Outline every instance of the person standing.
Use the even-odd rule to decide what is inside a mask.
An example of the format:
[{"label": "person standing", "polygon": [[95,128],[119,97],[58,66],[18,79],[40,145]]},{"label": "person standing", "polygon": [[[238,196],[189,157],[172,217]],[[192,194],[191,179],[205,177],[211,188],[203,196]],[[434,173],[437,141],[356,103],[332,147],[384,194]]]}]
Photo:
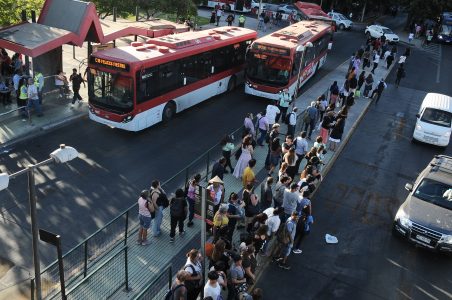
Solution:
[{"label": "person standing", "polygon": [[187,298],[187,289],[185,286],[185,280],[191,276],[187,271],[181,270],[177,272],[175,281],[172,285],[170,290],[172,295],[170,299],[173,300],[186,300]]},{"label": "person standing", "polygon": [[284,121],[289,107],[292,101],[291,102],[291,97],[289,93],[287,88],[284,88],[282,92],[280,93],[279,98],[278,107],[280,111],[280,113],[278,113],[275,119],[276,122],[279,122],[281,115],[281,120],[283,120]]},{"label": "person standing", "polygon": [[329,90],[330,92],[330,98],[329,102],[330,104],[333,103],[334,105],[339,95],[339,88],[337,82],[338,81],[334,81],[332,85],[331,85]]},{"label": "person standing", "polygon": [[208,297],[210,297],[215,300],[220,299],[221,295],[221,287],[218,282],[219,276],[217,272],[215,271],[210,271],[207,276],[208,280],[206,283],[204,287],[204,299]]},{"label": "person standing", "polygon": [[345,118],[341,117],[337,118],[336,122],[331,131],[331,133],[329,139],[330,143],[329,148],[332,151],[336,151],[337,147],[341,140],[345,125]]},{"label": "person standing", "polygon": [[375,51],[374,57],[373,60],[373,67],[371,71],[372,74],[376,74],[374,72],[375,70],[378,66],[380,59],[380,53],[379,55],[378,51]]},{"label": "person standing", "polygon": [[183,236],[185,234],[184,227],[184,221],[187,215],[187,202],[184,196],[184,191],[181,189],[177,189],[175,193],[175,197],[171,199],[170,206],[170,242],[174,242],[175,231],[177,225],[179,229],[179,235]]},{"label": "person standing", "polygon": [[81,104],[82,98],[79,93],[82,82],[85,88],[86,87],[85,82],[82,77],[80,73],[77,73],[77,69],[75,68],[73,68],[73,72],[70,77],[70,81],[72,82],[73,96],[72,102],[71,103],[71,107],[74,107],[75,101],[78,100],[78,103]]},{"label": "person standing", "polygon": [[275,187],[275,191],[273,195],[274,205],[275,208],[280,207],[282,207],[284,200],[284,194],[286,189],[290,183],[292,179],[288,176],[282,175],[284,176],[280,176],[279,180],[276,185]]},{"label": "person standing", "polygon": [[370,66],[370,48],[368,47],[367,46],[363,54],[363,65],[362,69],[364,70],[365,68]]},{"label": "person standing", "polygon": [[242,151],[238,160],[235,168],[234,169],[233,176],[238,179],[242,177],[244,169],[248,166],[248,162],[252,159],[252,155],[254,151],[253,147],[251,144],[251,137],[252,136],[248,135],[243,140],[241,147],[241,151]]},{"label": "person standing", "polygon": [[316,102],[312,101],[305,114],[306,118],[304,118],[305,127],[303,131],[308,132],[308,128],[309,130],[308,137],[306,138],[310,139],[316,123],[318,116],[318,111],[316,108]]},{"label": "person standing", "polygon": [[216,12],[216,26],[219,26],[219,22],[223,12],[222,11],[219,7]]},{"label": "person standing", "polygon": [[217,176],[222,180],[223,180],[224,175],[226,172],[225,165],[226,167],[226,158],[222,157],[221,157],[219,161],[216,162],[212,168],[211,178],[213,178]]},{"label": "person standing", "polygon": [[257,126],[260,133],[260,136],[257,141],[257,145],[262,146],[263,146],[263,142],[266,140],[268,133],[270,127],[268,119],[265,113],[264,115],[259,116],[257,122]]},{"label": "person standing", "polygon": [[365,71],[362,71],[360,75],[359,74],[358,83],[357,90],[360,91],[363,84],[364,84],[366,76],[365,75]]},{"label": "person standing", "polygon": [[406,73],[404,68],[402,63],[402,66],[401,64],[397,70],[396,77],[396,79],[395,84],[398,89],[401,79],[405,77]]},{"label": "person standing", "polygon": [[209,184],[206,189],[208,193],[208,197],[211,202],[213,202],[214,206],[214,213],[216,213],[224,196],[224,190],[223,181],[217,176],[208,181]]},{"label": "person standing", "polygon": [[[404,65],[405,61],[406,63],[407,56],[405,53],[403,56],[402,54],[399,58],[398,63],[400,65]],[[406,53],[408,50],[408,52],[410,51],[408,47]]]},{"label": "person standing", "polygon": [[157,237],[161,235],[161,225],[163,218],[163,209],[169,205],[167,197],[158,180],[154,180],[151,184],[150,193],[150,197],[156,208],[155,212],[155,216],[153,224],[153,237]]},{"label": "person standing", "polygon": [[32,107],[34,107],[38,117],[42,117],[43,115],[40,104],[39,103],[39,99],[38,90],[32,78],[28,78],[27,97],[28,99],[27,104],[27,108],[28,114],[30,117]]},{"label": "person standing", "polygon": [[365,85],[363,94],[365,98],[369,98],[369,93],[372,88],[374,80],[373,81],[373,77],[371,73],[369,73],[365,80]]},{"label": "person standing", "polygon": [[378,84],[376,88],[374,89],[372,93],[371,98],[374,98],[374,95],[377,94],[377,96],[375,104],[377,104],[380,98],[383,91],[387,86],[382,77]]},{"label": "person standing", "polygon": [[232,244],[232,240],[234,231],[235,231],[236,225],[239,220],[244,218],[244,214],[243,210],[239,204],[238,201],[238,197],[237,193],[233,192],[232,192],[229,197],[227,213],[228,219],[229,217],[227,236],[228,241]]},{"label": "person standing", "polygon": [[20,87],[19,83],[22,77],[22,74],[18,72],[15,72],[12,81],[13,79],[13,85],[16,96],[16,99],[19,99],[20,91]]},{"label": "person standing", "polygon": [[239,27],[244,27],[246,18],[245,17],[243,14],[239,16],[238,20],[239,24],[238,23]]},{"label": "person standing", "polygon": [[296,211],[297,205],[299,198],[298,187],[297,183],[293,182],[290,186],[290,189],[285,189],[284,193],[283,204],[282,206],[284,210],[284,215],[282,221],[284,221],[291,217],[292,212]]},{"label": "person standing", "polygon": [[299,167],[301,163],[302,160],[305,156],[308,151],[308,143],[306,139],[307,133],[304,131],[300,133],[300,134],[295,140],[294,142],[295,146],[295,153],[297,158],[296,160],[295,169],[295,173],[299,173]]},{"label": "person standing", "polygon": [[243,171],[242,178],[242,182],[243,188],[245,188],[249,185],[255,186],[254,185],[256,182],[255,174],[253,170],[256,164],[256,160],[254,159],[250,159],[248,163],[248,165]]},{"label": "person standing", "polygon": [[414,37],[414,33],[410,32],[408,36],[408,42],[411,43]]},{"label": "person standing", "polygon": [[291,252],[293,245],[296,232],[296,228],[298,219],[298,213],[295,211],[293,211],[290,216],[290,217],[285,223],[278,234],[278,246],[275,252],[277,255],[272,258],[273,261],[278,263],[278,266],[289,271],[290,267],[287,263],[287,259]]},{"label": "person standing", "polygon": [[232,25],[234,21],[234,16],[231,14],[230,13],[227,17],[226,22],[227,20],[228,26],[232,26]]},{"label": "person standing", "polygon": [[289,112],[287,131],[287,135],[291,135],[292,136],[294,135],[297,122],[297,114],[298,108],[296,107],[295,106],[290,114]]},{"label": "person standing", "polygon": [[226,159],[225,168],[225,172],[223,173],[228,173],[226,169],[226,167],[229,167],[231,173],[233,173],[234,169],[232,166],[231,161],[231,155],[232,151],[235,147],[230,136],[228,135],[226,135],[221,142],[222,150],[223,157]]},{"label": "person standing", "polygon": [[392,53],[393,52],[390,52],[386,59],[387,65],[387,69],[389,69],[393,62],[394,58],[394,57]]},{"label": "person standing", "polygon": [[149,199],[149,195],[150,195],[148,190],[143,190],[140,195],[140,197],[138,200],[139,226],[137,244],[145,246],[150,244],[147,238],[148,230],[150,228],[152,220],[152,215],[155,211],[155,208],[153,204]]},{"label": "person standing", "polygon": [[187,192],[187,200],[189,208],[188,222],[187,225],[189,227],[193,226],[194,210],[195,206],[196,190],[197,189],[201,179],[201,175],[200,174],[196,174],[187,184],[186,188]]},{"label": "person standing", "polygon": [[261,211],[263,211],[272,206],[273,197],[272,186],[274,180],[273,177],[267,177],[265,183],[261,185]]},{"label": "person standing", "polygon": [[282,209],[280,208],[273,208],[271,207],[266,209],[263,213],[267,214],[268,217],[266,221],[265,220],[265,225],[267,225],[267,237],[268,237],[262,248],[262,256],[268,256],[269,254],[269,249],[273,249],[273,243],[274,239],[273,239],[280,226],[281,221],[280,216]]},{"label": "person standing", "polygon": [[266,106],[266,115],[269,126],[270,127],[272,127],[273,124],[277,123],[277,118],[278,116],[281,112],[279,108],[276,105],[277,100],[275,100]]},{"label": "person standing", "polygon": [[17,103],[18,107],[22,107],[19,111],[19,112],[24,120],[25,119],[29,117],[26,107],[27,105],[28,96],[27,89],[28,89],[26,80],[25,78],[21,78],[18,85],[19,87],[19,95],[17,101]]},{"label": "person standing", "polygon": [[42,105],[43,97],[44,78],[43,74],[37,69],[35,70],[34,79],[34,83],[37,88],[38,92],[39,104]]},{"label": "person standing", "polygon": [[187,295],[186,300],[196,300],[202,288],[202,268],[201,261],[202,257],[199,251],[195,249],[191,249],[187,254],[187,260],[183,270],[189,273],[189,277],[185,278],[185,286],[187,289]]}]

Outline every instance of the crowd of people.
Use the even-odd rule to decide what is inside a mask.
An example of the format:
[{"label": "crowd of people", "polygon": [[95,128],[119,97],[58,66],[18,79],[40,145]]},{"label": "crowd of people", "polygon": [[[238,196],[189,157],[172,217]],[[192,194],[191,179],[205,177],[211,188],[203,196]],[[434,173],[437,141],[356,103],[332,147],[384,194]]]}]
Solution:
[{"label": "crowd of people", "polygon": [[[279,267],[286,270],[290,269],[288,258],[291,254],[301,255],[304,238],[309,234],[314,223],[311,195],[322,180],[322,171],[327,151],[336,151],[341,141],[349,111],[361,94],[361,89],[365,98],[372,97],[376,104],[387,85],[382,77],[375,85],[373,76],[377,67],[389,69],[394,61],[398,64],[396,86],[404,75],[404,65],[409,54],[409,49],[397,58],[397,48],[388,44],[384,39],[369,40],[353,54],[344,82],[340,88],[337,81],[333,82],[327,94],[321,95],[315,100],[298,116],[298,108],[293,105],[294,98],[286,88],[280,94],[278,99],[267,105],[266,109],[255,116],[250,113],[245,116],[240,146],[236,152],[231,136],[225,136],[221,142],[223,156],[213,166],[206,189],[206,195],[213,204],[214,214],[209,230],[212,235],[205,247],[209,270],[206,283],[202,282],[200,252],[194,248],[187,255],[187,262],[179,272],[170,292],[178,299],[195,300],[203,289],[205,299],[217,299],[221,296],[230,300],[241,299],[262,299],[262,289],[248,290],[255,280],[258,257],[267,257]],[[184,225],[191,227],[193,222],[196,192],[201,180],[201,175],[197,174],[185,185],[185,190],[179,188],[169,201],[158,180],[153,182],[150,189],[143,191],[138,201],[140,226],[137,244],[148,245],[147,230],[152,226],[153,236],[159,236],[164,209],[169,206],[170,228],[169,242],[174,242],[176,227],[181,237],[185,233]],[[264,165],[267,171],[267,178],[261,184],[256,178],[255,168],[258,162],[255,152],[260,146],[266,153]],[[241,182],[241,189],[225,195],[224,176],[227,172]],[[287,132],[281,132],[281,123],[287,124]],[[298,122],[302,124],[300,132],[295,135]],[[381,60],[387,63],[383,66],[379,66]],[[234,156],[237,163],[231,162]],[[238,242],[233,236],[240,237]]]}]

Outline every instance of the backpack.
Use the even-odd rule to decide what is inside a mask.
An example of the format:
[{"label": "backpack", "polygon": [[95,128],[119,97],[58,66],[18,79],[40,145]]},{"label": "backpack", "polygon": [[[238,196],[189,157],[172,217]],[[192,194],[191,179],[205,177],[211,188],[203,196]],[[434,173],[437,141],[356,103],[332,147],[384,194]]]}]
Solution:
[{"label": "backpack", "polygon": [[[184,282],[187,289],[188,290],[192,290],[196,289],[200,287],[200,281],[198,280],[188,280]],[[184,266],[183,270],[186,270],[188,266],[190,269],[191,267],[192,272],[191,276],[194,277],[198,275],[198,273],[195,269],[193,265],[189,264],[188,264]]]},{"label": "backpack", "polygon": [[[167,208],[169,205],[169,201],[166,194],[162,191],[164,190],[159,189],[160,192],[158,197],[156,201],[157,206],[162,206],[163,208]],[[151,200],[152,198],[152,194],[154,193],[151,193]]]},{"label": "backpack", "polygon": [[287,222],[281,224],[276,234],[277,240],[279,242],[285,245],[289,244],[290,242],[290,234],[287,228]]},{"label": "backpack", "polygon": [[303,115],[303,118],[302,119],[304,123],[310,123],[311,119],[309,114],[308,109],[306,109]]},{"label": "backpack", "polygon": [[288,114],[286,114],[284,122],[286,123],[284,124],[290,125],[290,117],[292,113],[293,115],[293,112],[292,112]]},{"label": "backpack", "polygon": [[184,208],[183,201],[185,201],[185,198],[174,198],[171,200],[170,209],[170,214],[173,216],[179,217],[184,215]]},{"label": "backpack", "polygon": [[170,288],[170,290],[169,288],[165,295],[164,300],[174,300],[174,294],[177,289],[183,286],[184,286],[184,284],[180,284],[176,286],[175,285],[174,289]]}]

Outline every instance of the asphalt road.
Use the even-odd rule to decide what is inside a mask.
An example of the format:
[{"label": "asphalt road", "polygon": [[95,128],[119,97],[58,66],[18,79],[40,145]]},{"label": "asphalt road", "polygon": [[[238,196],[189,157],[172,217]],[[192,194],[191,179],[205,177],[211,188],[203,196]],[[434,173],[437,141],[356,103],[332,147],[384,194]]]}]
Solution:
[{"label": "asphalt road", "polygon": [[[404,187],[405,183],[413,181],[434,155],[442,153],[452,156],[452,146],[443,149],[423,144],[414,144],[410,142],[415,122],[415,116],[426,92],[438,92],[452,95],[450,80],[452,65],[452,47],[440,46],[422,50],[414,50],[406,65],[407,74],[399,88],[394,88],[395,68],[386,81],[390,84],[378,104],[371,107],[312,200],[315,222],[310,236],[306,238],[302,246],[303,253],[299,255],[291,254],[288,261],[292,268],[289,272],[271,264],[256,285],[263,288],[265,299],[452,299],[452,256],[440,255],[414,246],[392,236],[391,227],[395,213],[408,194]],[[340,242],[336,245],[326,245],[324,237],[326,233],[336,236]]]},{"label": "asphalt road", "polygon": [[[0,154],[0,167],[2,171],[14,172],[28,163],[44,160],[61,143],[73,146],[81,153],[81,159],[72,162],[65,166],[50,165],[37,173],[39,226],[62,236],[64,251],[66,251],[109,221],[134,203],[140,190],[149,187],[151,181],[156,178],[164,181],[180,170],[220,140],[223,135],[232,131],[241,126],[245,113],[261,111],[268,104],[265,100],[244,95],[242,87],[229,94],[218,96],[178,115],[167,125],[158,125],[138,133],[125,132],[109,128],[86,119],[81,120],[18,145],[8,154]],[[0,230],[2,238],[0,245],[0,255],[20,265],[31,266],[31,252],[26,175],[11,182],[9,190],[2,193],[0,202],[2,215]],[[328,58],[327,62],[317,75],[307,84],[307,88],[343,62],[359,46],[357,36],[362,37],[362,32],[340,32],[335,36],[334,47]],[[43,266],[55,259],[54,249],[44,245],[41,248]]]}]

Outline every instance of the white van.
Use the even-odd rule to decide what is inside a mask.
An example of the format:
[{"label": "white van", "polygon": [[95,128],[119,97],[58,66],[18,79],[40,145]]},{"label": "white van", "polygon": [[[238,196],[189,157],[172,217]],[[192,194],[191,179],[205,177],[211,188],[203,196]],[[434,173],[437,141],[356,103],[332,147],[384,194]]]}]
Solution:
[{"label": "white van", "polygon": [[428,93],[425,97],[420,108],[419,113],[415,116],[417,117],[416,124],[413,134],[413,140],[415,140],[431,144],[444,147],[448,146],[452,129],[452,97],[446,95],[434,93]]}]

